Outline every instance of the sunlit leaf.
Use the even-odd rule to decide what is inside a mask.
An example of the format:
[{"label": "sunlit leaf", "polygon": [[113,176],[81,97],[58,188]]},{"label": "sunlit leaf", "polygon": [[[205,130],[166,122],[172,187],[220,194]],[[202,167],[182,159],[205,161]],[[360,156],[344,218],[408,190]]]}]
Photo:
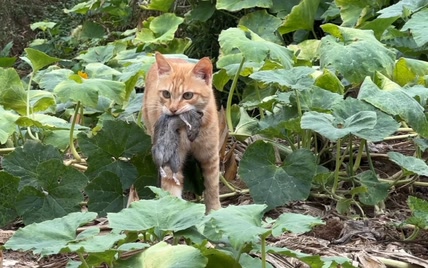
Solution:
[{"label": "sunlit leaf", "polygon": [[242,17],[239,22],[239,25],[243,25],[264,39],[271,42],[281,44],[282,41],[277,33],[278,28],[282,22],[278,17],[269,14],[264,10],[260,10],[248,14]]},{"label": "sunlit leaf", "polygon": [[237,11],[242,9],[251,8],[257,7],[268,8],[272,6],[272,0],[218,0],[216,4],[216,8],[220,10],[220,9],[224,9],[230,11]]},{"label": "sunlit leaf", "polygon": [[41,51],[31,48],[26,48],[24,49],[27,54],[27,56],[31,63],[34,72],[36,72],[50,64],[54,63],[59,61],[61,59],[54,57],[52,57]]},{"label": "sunlit leaf", "polygon": [[405,58],[401,58],[395,63],[394,74],[394,79],[399,85],[403,86],[410,83],[417,83],[419,79],[425,75],[428,75],[428,62],[415,59]]},{"label": "sunlit leaf", "polygon": [[153,267],[172,268],[186,268],[190,267],[195,268],[205,268],[207,263],[207,258],[202,255],[201,251],[194,247],[185,245],[171,245],[165,242],[159,242],[139,254],[133,256],[126,260],[118,261],[115,265],[116,268],[125,268],[134,267],[149,268]]},{"label": "sunlit leaf", "polygon": [[284,34],[298,30],[312,30],[316,13],[320,2],[319,0],[302,0],[299,4],[293,7],[290,13],[285,17],[282,25],[279,29],[280,34]]},{"label": "sunlit leaf", "polygon": [[407,156],[397,152],[388,152],[388,157],[394,162],[398,165],[406,170],[419,175],[422,176],[428,176],[428,165],[421,159],[417,158],[413,156]]},{"label": "sunlit leaf", "polygon": [[337,72],[343,75],[346,79],[352,83],[357,84],[362,82],[366,76],[374,75],[377,70],[391,78],[393,69],[395,57],[394,53],[387,48],[375,38],[372,31],[340,27],[332,24],[325,24],[321,26],[324,31],[331,34],[322,38],[320,48],[320,61],[321,67],[332,68]]},{"label": "sunlit leaf", "polygon": [[405,90],[399,90],[387,91],[379,89],[369,78],[366,78],[361,86],[359,93],[358,98],[367,102],[384,112],[391,115],[398,115],[405,121],[423,137],[428,137],[428,122],[424,112],[424,108],[414,99],[407,94]]},{"label": "sunlit leaf", "polygon": [[153,43],[158,44],[162,44],[173,40],[175,32],[177,31],[178,27],[184,20],[183,18],[179,17],[172,13],[165,13],[157,17],[152,17],[143,23],[143,26],[140,31],[138,31],[135,38],[134,43],[140,43],[149,44]]},{"label": "sunlit leaf", "polygon": [[324,113],[320,113],[312,111],[304,113],[301,120],[301,127],[304,129],[309,129],[317,132],[332,141],[342,138],[350,134],[353,134],[359,136],[359,132],[362,130],[371,129],[376,125],[377,119],[376,113],[372,111],[361,111],[350,116],[345,118],[336,117],[332,115]]},{"label": "sunlit leaf", "polygon": [[0,108],[0,144],[5,144],[8,139],[17,129],[15,122],[19,117],[20,116],[11,111],[6,111],[1,105]]}]

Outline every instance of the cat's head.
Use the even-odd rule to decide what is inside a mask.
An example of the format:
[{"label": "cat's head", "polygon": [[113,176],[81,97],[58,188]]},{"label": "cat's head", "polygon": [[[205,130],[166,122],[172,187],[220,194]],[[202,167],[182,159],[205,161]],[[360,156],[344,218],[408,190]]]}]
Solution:
[{"label": "cat's head", "polygon": [[178,114],[194,109],[202,112],[212,97],[213,99],[212,84],[212,77],[213,67],[211,61],[207,57],[200,60],[195,64],[189,63],[183,60],[172,59],[168,59],[159,53],[155,53],[158,76],[157,87],[159,100],[162,106],[162,112],[169,115]]}]

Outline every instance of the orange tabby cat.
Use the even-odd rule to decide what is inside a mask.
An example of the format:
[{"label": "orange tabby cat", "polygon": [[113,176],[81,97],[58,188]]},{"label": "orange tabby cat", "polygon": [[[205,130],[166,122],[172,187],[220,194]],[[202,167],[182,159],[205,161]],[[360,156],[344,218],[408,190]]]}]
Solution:
[{"label": "orange tabby cat", "polygon": [[[203,112],[199,135],[193,142],[189,141],[184,127],[180,132],[180,144],[179,148],[180,158],[184,159],[190,153],[201,163],[205,189],[204,195],[206,211],[215,210],[221,207],[219,199],[219,137],[218,116],[214,94],[212,88],[212,63],[207,57],[194,64],[181,59],[168,59],[159,53],[155,53],[156,62],[147,73],[143,107],[143,120],[149,135],[151,135],[153,141],[154,126],[161,114],[176,115],[194,109]],[[183,188],[183,176],[181,170],[176,176],[180,183],[174,182],[172,171],[166,167],[167,178],[160,180],[163,189],[178,197],[181,197]]]}]

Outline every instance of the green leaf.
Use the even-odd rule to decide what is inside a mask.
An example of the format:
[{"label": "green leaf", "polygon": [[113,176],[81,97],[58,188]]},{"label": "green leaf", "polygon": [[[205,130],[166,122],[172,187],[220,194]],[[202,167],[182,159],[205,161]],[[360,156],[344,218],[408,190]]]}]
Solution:
[{"label": "green leaf", "polygon": [[[291,50],[289,50],[283,46],[265,40],[255,33],[242,26],[239,28],[231,28],[222,31],[219,37],[219,42],[223,56],[219,59],[224,61],[230,57],[234,57],[234,55],[238,55],[238,61],[234,63],[238,65],[241,61],[242,57],[245,57],[246,61],[258,63],[261,63],[268,59],[269,59],[280,64],[287,69],[291,68],[294,62],[293,58],[293,54]],[[217,66],[221,68],[227,65],[219,62]],[[238,50],[240,54],[236,54]],[[232,75],[236,73],[235,71]]]},{"label": "green leaf", "polygon": [[404,25],[401,30],[401,31],[405,31],[410,30],[412,34],[413,38],[418,46],[421,47],[428,43],[428,37],[426,33],[426,30],[428,26],[428,20],[426,19],[428,16],[428,8],[424,8],[424,9],[418,11],[412,14],[411,18]]},{"label": "green leaf", "polygon": [[167,12],[170,10],[171,6],[174,2],[174,0],[153,0],[147,3],[150,3],[147,5],[143,4],[142,6],[144,9],[161,11],[163,12]]},{"label": "green leaf", "polygon": [[[80,211],[80,204],[83,200],[83,196],[82,192],[87,183],[87,179],[85,175],[73,168],[64,165],[62,160],[55,159],[51,159],[37,165],[35,172],[36,176],[31,181],[32,186],[26,186],[18,193],[16,207],[18,214],[22,216],[25,224],[33,223],[64,216],[71,212]],[[27,159],[21,159],[21,161],[32,161]]]},{"label": "green leaf", "polygon": [[311,231],[314,226],[325,224],[325,222],[318,218],[308,215],[299,214],[293,213],[284,213],[277,219],[272,227],[272,236],[278,237],[283,234],[284,231],[288,231],[297,234],[302,234]]},{"label": "green leaf", "polygon": [[283,164],[279,165],[276,164],[274,148],[272,144],[259,140],[249,146],[245,152],[240,164],[239,171],[239,175],[249,188],[252,197],[256,203],[267,204],[269,209],[298,200],[302,200],[308,197],[310,191],[312,180],[317,168],[315,157],[310,151],[304,150],[298,150],[287,156]]},{"label": "green leaf", "polygon": [[138,267],[145,268],[157,267],[168,268],[186,268],[190,267],[195,268],[205,268],[207,263],[207,258],[203,256],[199,250],[191,246],[183,245],[171,245],[164,242],[160,242],[147,249],[143,252],[123,261],[118,261],[115,267],[120,268]]},{"label": "green leaf", "polygon": [[397,90],[389,91],[381,90],[368,78],[366,78],[361,86],[358,97],[358,99],[366,101],[384,112],[395,116],[398,115],[423,137],[428,137],[428,123],[424,113],[424,109],[416,100],[411,97],[403,90]]},{"label": "green leaf", "polygon": [[88,11],[99,8],[99,0],[90,0],[88,1],[82,2],[74,6],[70,9],[64,9],[64,13],[68,14],[69,13],[73,13],[83,14],[83,15],[87,13]]},{"label": "green leaf", "polygon": [[[31,118],[24,116],[19,117],[16,121],[16,124],[23,127],[34,126],[41,128],[50,129],[71,129],[71,123],[70,123],[65,120],[58,117],[52,116],[46,114],[42,114],[38,113],[39,114],[35,114],[31,115]],[[75,125],[75,130],[80,129],[87,129],[89,128],[83,126],[77,125]]]},{"label": "green leaf", "polygon": [[45,70],[43,70],[37,73],[36,78],[35,76],[34,81],[38,82],[38,83],[41,88],[46,90],[52,92],[55,87],[61,82],[68,79],[73,73],[74,72],[68,69],[52,69],[48,68]]},{"label": "green leaf", "polygon": [[115,76],[120,76],[121,74],[122,73],[102,63],[101,63],[95,62],[97,63],[88,63],[85,68],[85,71],[88,75],[88,77],[93,78],[98,78],[102,79],[113,80],[114,75]]},{"label": "green leaf", "polygon": [[348,118],[357,113],[363,111],[368,111],[376,113],[376,124],[371,128],[362,129],[358,131],[357,136],[366,140],[375,142],[378,141],[382,141],[386,137],[390,136],[396,131],[397,131],[400,125],[393,117],[387,114],[367,103],[360,100],[355,99],[351,98],[347,98],[333,106],[333,115],[337,118]]},{"label": "green leaf", "polygon": [[122,121],[113,121],[109,120],[103,122],[103,129],[95,136],[89,138],[83,133],[78,135],[78,142],[83,153],[88,157],[87,161],[89,167],[85,173],[90,179],[94,179],[103,171],[109,171],[115,173],[121,180],[124,189],[128,189],[138,176],[137,170],[135,166],[132,162],[133,157],[140,155],[146,155],[151,150],[151,138],[146,134],[142,128],[133,123],[128,124]]},{"label": "green leaf", "polygon": [[[305,111],[311,110],[314,111],[327,111],[337,104],[343,102],[343,96],[323,89],[318,87],[313,86],[305,90],[299,92],[298,96],[300,100],[301,109]],[[295,99],[295,94],[291,96]]]},{"label": "green leaf", "polygon": [[[239,259],[239,262],[242,268],[255,268],[264,267],[262,261],[259,257],[253,257],[246,253],[242,253]],[[273,268],[273,267],[268,261],[266,264],[266,268]]]},{"label": "green leaf", "polygon": [[314,79],[310,75],[315,71],[311,68],[307,67],[292,67],[291,69],[287,70],[282,69],[278,70],[274,70],[260,71],[254,73],[249,77],[255,80],[261,82],[265,84],[269,84],[274,83],[286,88],[301,90],[306,89],[314,84]]},{"label": "green leaf", "polygon": [[[77,236],[75,241],[70,241],[67,245],[66,249],[73,252],[98,253],[102,253],[110,249],[120,240],[125,238],[127,235],[123,234],[108,233],[104,235],[97,235],[98,233],[81,238],[82,232]],[[99,227],[92,227],[86,230],[94,229],[99,231]]]},{"label": "green leaf", "polygon": [[286,47],[292,50],[293,50],[296,57],[299,62],[298,63],[299,66],[302,65],[312,66],[313,62],[314,62],[319,59],[319,55],[318,50],[320,44],[320,40],[309,39],[303,41],[296,45],[292,44],[291,44]]},{"label": "green leaf", "polygon": [[117,213],[108,213],[109,225],[112,228],[117,231],[144,231],[153,228],[162,231],[171,231],[175,232],[189,228],[198,224],[202,221],[205,211],[205,206],[202,204],[196,204],[168,195],[156,200],[142,200],[134,202],[127,208]]},{"label": "green leaf", "polygon": [[17,129],[15,122],[18,118],[19,117],[17,114],[10,111],[6,111],[1,105],[0,107],[0,144],[5,144],[9,138]]},{"label": "green leaf", "polygon": [[268,8],[272,6],[272,0],[218,0],[216,4],[216,9],[220,10],[222,9],[230,11],[237,11],[248,8],[260,7],[263,8]]},{"label": "green leaf", "polygon": [[177,31],[178,27],[184,20],[183,18],[179,17],[172,13],[165,13],[157,17],[151,17],[143,23],[143,26],[140,31],[137,32],[136,37],[133,41],[135,45],[141,43],[146,44],[163,44],[173,40],[175,32]]},{"label": "green leaf", "polygon": [[428,226],[428,201],[412,196],[409,196],[407,200],[408,205],[412,213],[412,217],[407,220],[408,223],[414,224],[418,226],[419,228],[424,229]]},{"label": "green leaf", "polygon": [[[240,264],[238,262],[230,253],[222,251],[217,249],[212,248],[202,249],[202,254],[206,257],[208,258],[208,262],[206,266],[206,268],[228,267],[229,268],[242,268]],[[241,255],[240,260],[242,259],[243,255]],[[193,240],[192,238],[192,242],[196,242]]]},{"label": "green leaf", "polygon": [[376,205],[380,202],[385,200],[388,196],[391,184],[384,182],[380,182],[376,174],[369,170],[358,174],[356,177],[361,184],[365,190],[363,193],[359,193],[359,199],[363,204],[372,206]]},{"label": "green leaf", "polygon": [[278,35],[277,32],[278,27],[280,26],[282,22],[279,18],[272,15],[268,14],[266,10],[260,10],[248,14],[240,18],[238,25],[242,25],[246,27],[250,30],[264,39],[271,42],[281,44],[281,40]]},{"label": "green leaf", "polygon": [[52,159],[62,161],[63,158],[60,153],[55,147],[51,146],[43,145],[40,143],[33,141],[27,141],[22,148],[17,148],[11,153],[5,156],[3,160],[2,165],[5,171],[21,179],[20,181],[19,190],[21,190],[25,186],[35,186],[39,185],[35,178],[40,175],[43,176],[43,174],[38,174],[37,171],[39,165]]},{"label": "green leaf", "polygon": [[371,18],[372,12],[378,9],[383,6],[384,1],[382,0],[335,0],[336,5],[340,10],[340,14],[343,22],[341,26],[347,27],[351,27],[359,25],[367,19]]},{"label": "green leaf", "polygon": [[247,111],[243,108],[239,106],[239,121],[237,125],[235,127],[234,132],[230,134],[233,135],[238,138],[243,139],[250,137],[253,134],[257,127],[257,120],[252,117],[248,115]]},{"label": "green leaf", "polygon": [[216,10],[215,6],[215,2],[207,1],[200,1],[196,3],[195,2],[196,6],[192,7],[192,8],[188,14],[186,15],[187,19],[205,22],[210,18],[211,18],[214,13]]},{"label": "green leaf", "polygon": [[15,64],[16,60],[16,57],[0,57],[0,67],[11,67]]},{"label": "green leaf", "polygon": [[388,152],[388,156],[391,160],[402,168],[413,173],[417,174],[421,176],[428,176],[428,165],[421,159],[411,156],[406,156],[400,153],[396,152]]},{"label": "green leaf", "polygon": [[47,55],[47,54],[38,50],[30,48],[24,48],[25,51],[29,60],[30,60],[32,69],[33,69],[33,72],[36,72],[49,65],[56,62],[60,61],[61,59]]},{"label": "green leaf", "polygon": [[313,112],[306,112],[302,117],[301,121],[301,125],[302,129],[309,129],[317,132],[332,141],[335,141],[348,135],[351,134],[358,136],[361,130],[372,129],[376,125],[377,121],[377,117],[375,112],[371,111],[361,111],[350,116],[346,118],[337,118],[332,115],[323,113]]},{"label": "green leaf", "polygon": [[87,63],[97,63],[97,62],[101,63],[105,63],[112,59],[114,55],[115,51],[115,46],[110,44],[106,46],[102,46],[90,47],[88,50],[85,54],[81,54],[75,58],[82,60]]},{"label": "green leaf", "polygon": [[97,107],[98,101],[99,96],[103,96],[108,98],[114,101],[119,104],[123,103],[125,96],[125,84],[121,82],[114,81],[103,79],[99,79],[96,78],[92,79],[82,79],[81,84],[71,79],[69,79],[58,84],[54,89],[54,91],[57,95],[63,102],[72,101],[76,102],[80,101],[83,106],[93,107],[93,108]]},{"label": "green leaf", "polygon": [[105,33],[103,26],[99,24],[95,23],[91,21],[85,21],[83,24],[81,32],[80,37],[84,39],[100,39],[104,37]]},{"label": "green leaf", "polygon": [[89,211],[94,211],[100,216],[105,216],[107,212],[118,212],[127,206],[127,196],[123,194],[124,190],[122,186],[120,178],[114,173],[107,171],[102,171],[96,178],[91,181],[85,189],[85,193],[87,194],[89,198],[88,207]]},{"label": "green leaf", "polygon": [[0,201],[0,228],[10,223],[17,218],[18,215],[15,208],[16,202],[16,197],[18,193],[19,178],[13,176],[3,171],[0,171],[0,192],[2,193],[2,197]]},{"label": "green leaf", "polygon": [[335,93],[342,95],[344,94],[344,86],[334,73],[329,70],[325,68],[324,70],[323,68],[323,73],[317,77],[316,77],[315,81],[315,85],[322,88],[332,92]]},{"label": "green leaf", "polygon": [[293,7],[290,13],[286,16],[282,25],[278,30],[282,34],[284,34],[298,30],[313,30],[313,26],[315,17],[320,1],[318,0],[302,0],[299,4]]},{"label": "green leaf", "polygon": [[42,22],[37,22],[30,24],[31,31],[32,30],[39,29],[43,31],[47,31],[45,30],[54,28],[57,23],[53,22],[48,22],[40,21]]},{"label": "green leaf", "polygon": [[15,70],[16,69],[10,68],[5,69],[0,67],[0,104],[6,109],[12,109],[22,114],[26,114],[26,100],[27,96],[22,83],[19,76]]},{"label": "green leaf", "polygon": [[214,228],[215,231],[227,237],[234,249],[238,249],[242,246],[248,243],[256,243],[260,241],[260,236],[270,231],[262,227],[260,223],[266,207],[265,205],[254,205],[234,206],[230,205],[227,207],[213,212],[207,216],[208,220],[207,224]]},{"label": "green leaf", "polygon": [[76,238],[76,232],[77,228],[92,221],[97,217],[96,213],[90,212],[84,213],[80,212],[71,213],[61,218],[50,220],[40,223],[35,223],[24,227],[17,230],[15,234],[5,243],[5,248],[15,250],[21,250],[26,251],[31,250],[35,254],[39,254],[45,256],[59,253],[67,244]]},{"label": "green leaf", "polygon": [[375,36],[378,40],[382,40],[382,36],[386,29],[387,29],[400,17],[393,17],[389,18],[377,18],[373,20],[367,22],[362,25],[361,25],[360,29],[369,30],[373,30]]},{"label": "green leaf", "polygon": [[407,15],[409,11],[412,13],[425,5],[426,5],[426,1],[422,0],[401,0],[394,4],[388,6],[381,10],[377,12],[377,13],[381,14],[377,17],[380,18],[401,17],[407,17]]},{"label": "green leaf", "polygon": [[326,32],[332,34],[322,38],[319,50],[320,54],[320,64],[322,68],[332,68],[337,72],[341,73],[349,82],[356,84],[361,83],[366,76],[373,76],[378,71],[391,78],[393,69],[395,57],[394,53],[388,49],[376,39],[372,31],[368,30],[361,30],[341,27],[331,24],[325,24],[320,27]]},{"label": "green leaf", "polygon": [[405,58],[401,58],[395,63],[394,74],[394,79],[399,85],[404,86],[411,83],[417,83],[423,76],[428,75],[428,62],[414,59]]}]

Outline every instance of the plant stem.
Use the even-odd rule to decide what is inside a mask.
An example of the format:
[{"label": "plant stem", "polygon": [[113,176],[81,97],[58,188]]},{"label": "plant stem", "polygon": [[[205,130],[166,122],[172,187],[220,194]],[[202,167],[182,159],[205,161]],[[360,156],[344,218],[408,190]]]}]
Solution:
[{"label": "plant stem", "polygon": [[220,179],[223,184],[233,192],[240,192],[240,190],[236,188],[232,185],[225,179],[223,175],[220,175]]},{"label": "plant stem", "polygon": [[368,163],[369,163],[369,166],[372,172],[375,173],[375,171],[372,160],[371,158],[369,149],[367,140],[364,140],[365,151],[366,151]]},{"label": "plant stem", "polygon": [[398,135],[394,136],[386,137],[382,140],[387,141],[392,140],[403,139],[415,137],[419,135],[420,134],[414,133],[409,134]]},{"label": "plant stem", "polygon": [[357,170],[360,166],[361,160],[363,155],[364,147],[364,143],[360,142],[360,143],[357,156],[355,160],[353,168],[353,172],[356,172]]},{"label": "plant stem", "polygon": [[0,148],[0,154],[7,154],[14,151],[16,148]]},{"label": "plant stem", "polygon": [[74,129],[77,119],[79,111],[80,105],[80,101],[78,101],[76,105],[75,110],[72,121],[71,126],[70,133],[70,137],[69,144],[71,152],[76,160],[80,162],[82,160],[79,154],[78,154],[74,145]]},{"label": "plant stem", "polygon": [[261,238],[261,250],[262,264],[262,268],[266,268],[267,267],[266,264],[266,239],[265,235],[262,235]]},{"label": "plant stem", "polygon": [[235,74],[229,93],[227,101],[226,110],[226,119],[228,127],[230,132],[233,133],[234,131],[232,120],[231,111],[232,101],[235,89],[236,89],[239,76],[243,65],[245,61],[245,57],[242,57],[242,60],[236,74]]},{"label": "plant stem", "polygon": [[339,171],[341,164],[340,150],[341,148],[341,139],[339,139],[336,144],[336,164],[334,174],[334,180],[332,190],[332,194],[336,194],[335,193],[338,187],[339,179]]},{"label": "plant stem", "polygon": [[83,252],[77,251],[77,253],[79,257],[82,262],[83,267],[88,268],[89,268],[89,266],[86,261],[82,253]]},{"label": "plant stem", "polygon": [[349,135],[349,142],[348,146],[349,156],[349,164],[347,168],[349,173],[349,176],[352,177],[354,173],[354,167],[353,150],[353,143],[352,145],[353,139],[353,135]]},{"label": "plant stem", "polygon": [[403,240],[405,241],[410,241],[415,240],[418,235],[419,235],[420,229],[418,226],[414,226],[416,227],[414,228],[412,234],[408,237]]},{"label": "plant stem", "polygon": [[[30,95],[31,85],[33,78],[34,72],[31,72],[30,77],[28,84],[26,100],[26,114],[29,119],[30,117]],[[38,140],[38,136],[36,132],[36,136],[34,136],[31,130],[31,127],[27,127],[27,130],[29,137],[35,140]]]}]

